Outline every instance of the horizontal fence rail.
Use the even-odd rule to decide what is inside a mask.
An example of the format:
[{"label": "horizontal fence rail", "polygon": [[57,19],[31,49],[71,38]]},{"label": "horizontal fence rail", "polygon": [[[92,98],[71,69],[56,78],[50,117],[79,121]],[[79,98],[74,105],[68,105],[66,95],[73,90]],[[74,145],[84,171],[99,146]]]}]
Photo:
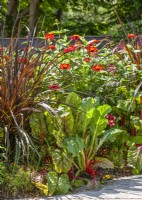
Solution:
[{"label": "horizontal fence rail", "polygon": [[[38,38],[33,38],[29,39],[25,38],[13,38],[15,39],[7,38],[0,38],[0,46],[7,47],[9,46],[11,41],[13,40],[13,45],[16,46],[18,45],[18,49],[24,49],[22,48],[26,47],[28,41],[32,47],[37,47],[35,46],[41,47],[45,46],[47,43],[48,42],[44,39]],[[103,36],[86,36],[84,37],[88,42],[95,39],[98,40],[102,41],[100,45],[98,47],[99,49],[105,46],[106,44],[107,43],[111,41],[112,39],[112,37],[107,35]],[[56,37],[55,38],[53,42],[53,46],[54,44],[55,46],[56,40],[63,38],[61,37],[62,38]],[[70,39],[70,37],[67,37],[67,43]]]}]

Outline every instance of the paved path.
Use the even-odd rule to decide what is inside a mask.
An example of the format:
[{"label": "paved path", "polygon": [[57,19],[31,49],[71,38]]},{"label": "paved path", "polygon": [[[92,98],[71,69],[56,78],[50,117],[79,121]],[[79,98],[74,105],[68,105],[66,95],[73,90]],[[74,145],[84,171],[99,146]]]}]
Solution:
[{"label": "paved path", "polygon": [[112,200],[114,199],[129,200],[133,199],[138,200],[142,200],[142,175],[137,175],[139,176],[124,177],[117,180],[115,180],[110,184],[98,191],[86,191],[79,193],[70,195],[58,196],[43,198],[25,199],[23,200]]}]

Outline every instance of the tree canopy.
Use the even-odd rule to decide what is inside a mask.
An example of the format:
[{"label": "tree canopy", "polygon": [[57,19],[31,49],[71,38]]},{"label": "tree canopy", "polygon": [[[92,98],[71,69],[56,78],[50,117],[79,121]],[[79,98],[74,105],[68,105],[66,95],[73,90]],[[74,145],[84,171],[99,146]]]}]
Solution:
[{"label": "tree canopy", "polygon": [[[109,32],[114,25],[118,25],[118,20],[116,16],[115,11],[116,11],[123,22],[128,24],[132,29],[131,24],[133,22],[139,22],[141,18],[142,8],[141,0],[87,0],[26,0],[1,0],[1,21],[5,24],[6,36],[10,36],[13,25],[20,21],[29,28],[32,34],[34,33],[38,34],[40,31],[47,32],[60,29],[61,30],[69,30],[69,33],[79,33],[89,35],[96,35],[105,34]],[[21,33],[25,36],[26,31]]]}]

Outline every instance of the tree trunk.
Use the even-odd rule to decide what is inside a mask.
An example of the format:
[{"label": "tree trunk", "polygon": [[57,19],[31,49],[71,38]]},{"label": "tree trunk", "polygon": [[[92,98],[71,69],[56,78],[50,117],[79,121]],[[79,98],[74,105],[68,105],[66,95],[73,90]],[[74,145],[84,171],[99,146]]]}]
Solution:
[{"label": "tree trunk", "polygon": [[4,29],[5,33],[4,37],[10,37],[12,32],[12,30],[15,20],[17,13],[17,9],[19,4],[19,0],[9,0],[7,4],[7,8],[6,19],[6,23]]},{"label": "tree trunk", "polygon": [[38,20],[39,4],[40,6],[41,0],[31,0],[30,3],[29,18],[29,25],[28,26],[30,30],[32,36],[34,32],[34,29]]},{"label": "tree trunk", "polygon": [[14,16],[16,16],[17,12],[18,4],[19,4],[19,0],[9,0],[7,6],[7,15]]}]

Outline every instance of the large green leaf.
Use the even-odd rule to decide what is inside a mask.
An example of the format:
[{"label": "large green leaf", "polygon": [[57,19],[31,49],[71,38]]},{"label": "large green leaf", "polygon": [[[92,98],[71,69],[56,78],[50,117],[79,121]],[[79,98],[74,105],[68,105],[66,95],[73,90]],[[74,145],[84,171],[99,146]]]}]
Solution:
[{"label": "large green leaf", "polygon": [[[136,106],[136,102],[134,101],[133,100],[132,105],[130,100],[119,100],[117,106],[116,107],[116,111],[120,114],[127,114],[125,113],[129,111],[132,112],[135,110]],[[130,106],[130,104],[131,105],[131,109]]]},{"label": "large green leaf", "polygon": [[50,195],[54,194],[56,192],[58,185],[58,176],[56,172],[49,172],[47,175],[48,190],[49,190]]},{"label": "large green leaf", "polygon": [[130,138],[131,141],[137,144],[142,144],[142,136],[141,135],[139,136],[135,136]]},{"label": "large green leaf", "polygon": [[59,173],[61,173],[65,172],[65,173],[69,171],[71,167],[72,163],[72,159],[71,156],[70,156],[64,152],[57,149],[53,152],[52,157],[55,170]]},{"label": "large green leaf", "polygon": [[59,131],[53,130],[51,134],[55,137],[56,141],[56,144],[60,147],[62,147],[62,143],[65,137],[65,135],[63,131],[62,133],[59,129]]},{"label": "large green leaf", "polygon": [[76,92],[72,92],[71,93],[70,92],[66,98],[66,99],[65,103],[69,105],[71,109],[74,116],[75,116],[77,111],[79,110],[76,110],[80,107],[81,103],[81,99],[78,94],[74,93]]},{"label": "large green leaf", "polygon": [[90,126],[89,126],[92,133],[98,135],[102,134],[102,131],[107,127],[108,121],[106,118],[102,117],[102,116],[98,110],[96,109],[94,113],[92,120],[91,118]]},{"label": "large green leaf", "polygon": [[62,174],[60,178],[59,177],[58,186],[58,190],[59,194],[66,194],[68,191],[70,187],[69,178],[67,174]]},{"label": "large green leaf", "polygon": [[100,106],[96,109],[95,110],[93,115],[93,119],[92,117],[90,124],[90,128],[91,132],[96,134],[98,135],[102,134],[102,132],[106,127],[108,123],[108,119],[107,121],[106,116],[111,110],[111,107],[109,105],[105,104],[105,105]]},{"label": "large green leaf", "polygon": [[135,116],[131,116],[131,123],[136,129],[137,130],[141,130],[142,132],[142,120],[140,120],[140,117]]},{"label": "large green leaf", "polygon": [[49,172],[47,175],[47,181],[49,193],[50,195],[57,194],[63,194],[67,193],[70,187],[69,179],[67,174],[63,174],[59,177],[57,173],[55,172]]},{"label": "large green leaf", "polygon": [[99,157],[95,157],[95,162],[94,167],[100,167],[104,169],[109,168],[113,169],[114,167],[113,163],[109,160],[107,158]]},{"label": "large green leaf", "polygon": [[107,104],[103,104],[105,105],[102,105],[98,107],[97,108],[97,109],[99,112],[101,116],[101,117],[105,117],[109,112],[111,112],[112,109],[110,108],[112,107]]},{"label": "large green leaf", "polygon": [[38,113],[36,114],[32,114],[29,121],[30,121],[30,125],[32,133],[38,135],[42,132],[46,133],[44,132],[46,132],[46,123],[44,118],[44,114],[42,113]]},{"label": "large green leaf", "polygon": [[61,107],[60,105],[59,109],[61,110],[62,108],[62,114],[60,116],[62,121],[60,129],[62,129],[60,130],[66,134],[66,135],[71,136],[73,135],[74,122],[74,118],[71,111],[71,108],[67,107]]},{"label": "large green leaf", "polygon": [[97,148],[96,151],[102,146],[104,142],[109,141],[114,142],[115,141],[117,136],[123,132],[124,133],[125,133],[124,130],[113,128],[111,129],[110,129],[104,132],[104,135],[99,139],[99,143]]},{"label": "large green leaf", "polygon": [[75,157],[76,155],[77,157],[79,153],[83,150],[84,146],[84,142],[82,138],[78,137],[69,137],[71,138],[66,138],[63,142],[62,147],[64,148]]},{"label": "large green leaf", "polygon": [[86,132],[87,127],[89,124],[93,116],[94,110],[95,110],[94,105],[94,99],[89,97],[84,99],[83,99],[81,107],[82,113],[80,113],[80,121],[78,125],[78,129],[82,132]]}]

